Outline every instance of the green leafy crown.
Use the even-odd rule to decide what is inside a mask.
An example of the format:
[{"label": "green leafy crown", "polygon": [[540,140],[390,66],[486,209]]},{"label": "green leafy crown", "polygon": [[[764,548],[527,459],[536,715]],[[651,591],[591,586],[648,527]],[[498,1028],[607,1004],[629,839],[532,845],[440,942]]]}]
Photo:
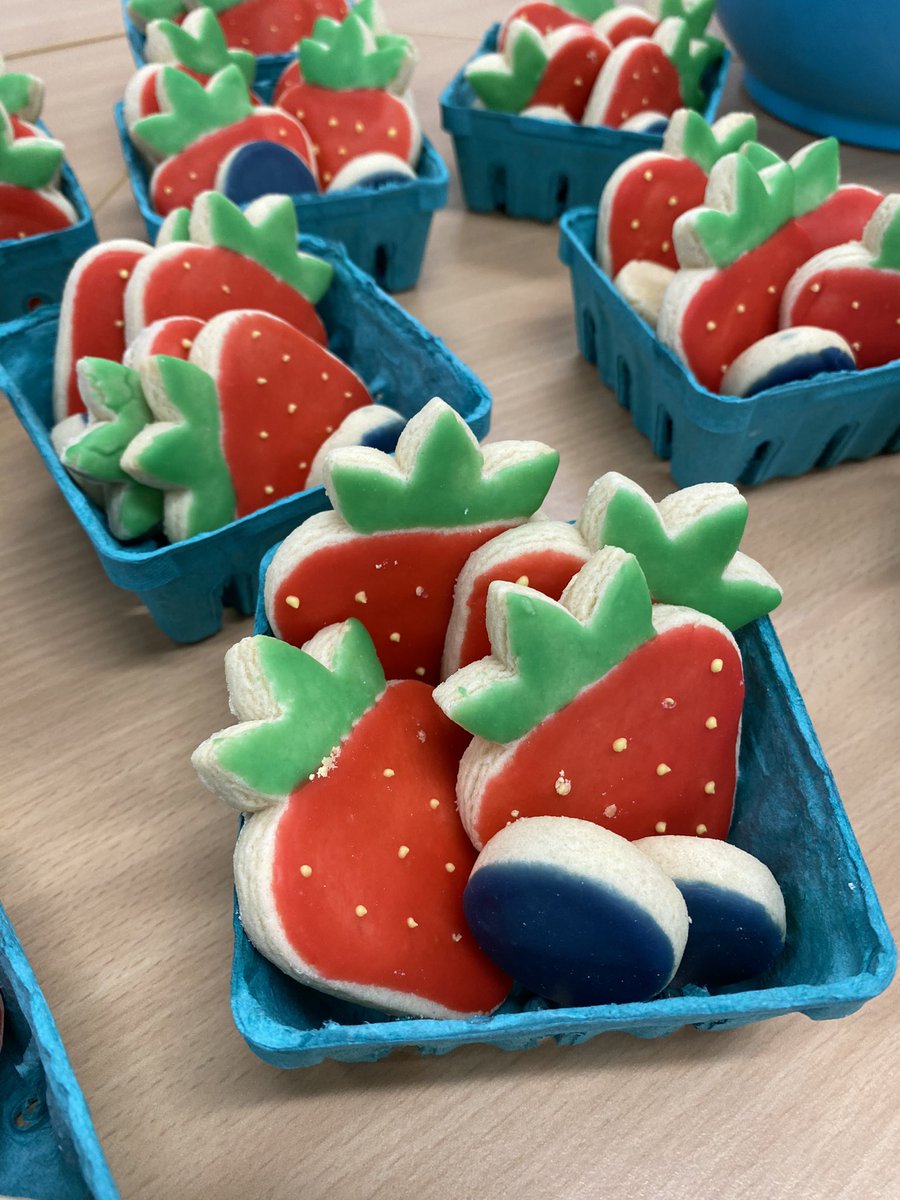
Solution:
[{"label": "green leafy crown", "polygon": [[238,66],[248,88],[252,86],[256,69],[256,58],[252,52],[240,49],[229,49],[223,31],[215,14],[209,7],[196,10],[182,26],[166,18],[152,22],[147,31],[148,49],[158,38],[164,41],[175,62],[200,75],[210,76],[230,65]]},{"label": "green leafy crown", "polygon": [[369,447],[354,447],[336,451],[326,460],[325,487],[334,506],[353,529],[362,533],[401,529],[470,527],[488,523],[517,522],[532,515],[544,500],[560,460],[557,452],[538,442],[497,443],[482,450],[461,417],[440,399],[433,399],[409,421],[397,444],[394,457]]},{"label": "green leafy crown", "polygon": [[214,75],[205,86],[181,70],[168,66],[163,68],[159,85],[168,111],[145,116],[134,124],[134,135],[164,157],[174,156],[204,135],[235,123],[250,115],[252,108],[249,90],[243,74],[237,66],[229,65]]},{"label": "green leafy crown", "polygon": [[11,122],[4,105],[0,104],[0,182],[28,189],[40,189],[52,183],[61,165],[65,149],[60,142],[44,137],[15,138]]},{"label": "green leafy crown", "polygon": [[371,13],[358,16],[355,5],[341,23],[322,18],[317,21],[312,37],[302,39],[298,47],[298,57],[303,78],[307,83],[332,90],[371,89],[386,89],[402,69],[412,51],[409,40],[395,35],[375,36],[367,21],[373,20]]},{"label": "green leafy crown", "polygon": [[672,153],[678,153],[693,160],[708,174],[717,161],[728,154],[737,152],[756,137],[757,129],[756,117],[750,114],[731,113],[710,125],[696,110],[684,108],[673,114],[664,137],[663,150]]},{"label": "green leafy crown", "polygon": [[682,99],[688,107],[697,109],[704,105],[706,98],[702,85],[703,79],[711,65],[721,59],[725,46],[720,40],[710,36],[693,37],[689,22],[679,17],[667,17],[661,23],[654,36],[678,72]]},{"label": "green leafy crown", "polygon": [[367,631],[357,620],[325,628],[302,650],[272,637],[253,636],[230,648],[225,659],[230,705],[240,724],[213,735],[195,751],[192,761],[204,782],[227,802],[246,812],[279,802],[326,765],[326,760],[349,734],[357,720],[373,705],[385,686],[384,674]]},{"label": "green leafy crown", "polygon": [[686,606],[707,614],[734,630],[771,611],[781,602],[781,588],[759,564],[738,552],[747,519],[747,502],[731,484],[706,484],[673,493],[657,506],[646,492],[626,477],[612,471],[594,483],[577,524],[589,547],[614,545],[637,557],[654,601]]},{"label": "green leafy crown", "polygon": [[26,73],[4,72],[0,62],[0,103],[8,113],[20,116],[26,120],[35,120],[39,117],[42,105],[44,91],[42,81],[37,77]]},{"label": "green leafy crown", "polygon": [[465,68],[465,77],[477,96],[487,108],[496,111],[518,113],[527,106],[546,70],[549,59],[540,34],[524,21],[512,21],[504,54],[486,54],[475,59]]},{"label": "green leafy crown", "polygon": [[699,39],[703,37],[715,8],[715,0],[661,0],[659,7],[659,17],[661,21],[670,17],[680,18],[684,21],[692,38]]},{"label": "green leafy crown", "polygon": [[569,584],[558,602],[528,587],[494,580],[488,588],[487,621],[493,655],[459,670],[436,688],[433,698],[451,719],[473,734],[503,744],[523,736],[550,715],[561,710],[585,688],[600,679],[638,647],[655,636],[650,593],[636,558],[613,546],[595,553]]}]

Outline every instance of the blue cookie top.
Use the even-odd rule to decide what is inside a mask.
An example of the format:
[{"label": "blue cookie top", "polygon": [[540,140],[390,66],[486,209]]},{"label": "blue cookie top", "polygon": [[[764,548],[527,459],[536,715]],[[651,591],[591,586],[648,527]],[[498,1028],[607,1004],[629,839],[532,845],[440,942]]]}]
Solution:
[{"label": "blue cookie top", "polygon": [[763,904],[735,890],[697,882],[684,883],[674,879],[684,898],[691,920],[687,946],[672,985],[681,987],[689,983],[712,987],[754,978],[768,969],[781,951],[784,941],[783,931]]},{"label": "blue cookie top", "polygon": [[319,189],[313,172],[307,163],[288,147],[269,141],[258,141],[245,144],[231,153],[219,169],[216,187],[236,204],[245,205],[263,196],[271,194],[298,195],[311,192],[316,194]]}]

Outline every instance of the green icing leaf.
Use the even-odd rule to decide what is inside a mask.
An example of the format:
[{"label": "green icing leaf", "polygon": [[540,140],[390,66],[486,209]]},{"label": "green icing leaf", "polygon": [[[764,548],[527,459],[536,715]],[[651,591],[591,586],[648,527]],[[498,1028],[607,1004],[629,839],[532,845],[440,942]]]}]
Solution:
[{"label": "green icing leaf", "polygon": [[761,170],[769,166],[785,161],[774,151],[760,143],[751,140],[747,144],[740,148],[740,152],[749,160],[756,170]]},{"label": "green icing leaf", "polygon": [[235,7],[244,0],[196,0],[194,7],[201,5],[212,10],[215,13],[223,12]]},{"label": "green icing leaf", "polygon": [[230,474],[221,446],[221,426],[217,392],[211,377],[191,363],[167,356],[155,356],[146,361],[141,370],[142,387],[158,422],[147,426],[129,445],[123,458],[124,468],[139,481],[172,492],[181,492],[177,523],[169,520],[169,506],[167,502],[167,531],[172,540],[179,540],[221,527],[235,518],[236,502]]},{"label": "green icing leaf", "polygon": [[692,215],[693,229],[713,263],[719,267],[724,267],[735,261],[741,254],[760,245],[793,217],[793,175],[789,164],[783,163],[757,171],[745,153],[724,158],[715,167],[733,172],[733,209],[727,212],[706,207]]},{"label": "green icing leaf", "polygon": [[588,21],[592,22],[615,7],[617,0],[555,0],[558,7]]},{"label": "green icing leaf", "polygon": [[122,540],[132,540],[144,536],[162,524],[164,516],[164,493],[158,489],[132,481],[119,485],[112,486],[107,497],[107,514],[109,526],[114,536]]},{"label": "green icing leaf", "polygon": [[29,189],[39,189],[47,186],[53,182],[62,162],[65,150],[60,142],[43,137],[39,138],[34,137],[15,139],[10,120],[4,108],[0,105],[0,182]]},{"label": "green icing leaf", "polygon": [[156,245],[161,246],[176,242],[186,242],[191,240],[189,231],[191,211],[185,207],[172,210],[165,219],[157,235]]},{"label": "green icing leaf", "polygon": [[549,60],[540,35],[531,26],[521,23],[515,27],[506,48],[506,55],[490,54],[477,58],[466,67],[465,77],[478,97],[487,108],[497,111],[518,113],[527,106],[543,76]]},{"label": "green icing leaf", "polygon": [[878,224],[883,224],[883,228],[880,232],[880,244],[878,252],[872,261],[872,266],[880,269],[900,270],[900,199],[896,195],[886,197],[873,217],[882,217]]},{"label": "green icing leaf", "polygon": [[39,114],[43,92],[43,86],[39,78],[29,74],[19,73],[0,73],[0,104],[10,114],[20,115],[25,119],[36,119]]},{"label": "green icing leaf", "polygon": [[530,589],[507,583],[491,582],[488,594],[488,626],[492,634],[492,658],[461,669],[437,688],[433,696],[442,709],[461,727],[490,741],[506,743],[523,736],[548,716],[561,710],[588,686],[602,678],[636,648],[655,636],[648,585],[635,558],[611,546],[594,555],[568,586],[560,603]]},{"label": "green icing leaf", "polygon": [[244,212],[221,194],[210,192],[202,195],[194,205],[199,225],[204,227],[203,242],[232,250],[256,261],[277,277],[314,303],[318,302],[327,290],[333,277],[333,266],[315,256],[298,253],[296,212],[290,197],[263,198],[253,204]]},{"label": "green icing leaf", "polygon": [[120,483],[129,481],[129,477],[120,464],[121,457],[129,443],[153,418],[145,399],[138,373],[123,364],[100,358],[81,358],[78,363],[78,378],[79,390],[91,417],[84,433],[67,447],[62,456],[64,465],[87,478],[104,483]]},{"label": "green icing leaf", "polygon": [[134,126],[134,134],[165,157],[174,156],[204,135],[237,122],[250,115],[252,108],[248,86],[238,66],[231,65],[216,73],[205,86],[184,72],[168,65],[162,69],[161,83],[169,111],[151,115],[138,120]]},{"label": "green icing leaf", "polygon": [[692,38],[698,39],[703,37],[715,7],[715,0],[661,0],[659,8],[659,21],[669,17],[677,17],[684,21]]},{"label": "green icing leaf", "polygon": [[835,138],[831,137],[809,144],[791,158],[790,163],[793,174],[793,216],[799,217],[817,208],[837,189],[840,178],[839,145]]},{"label": "green icing leaf", "polygon": [[747,520],[747,502],[731,484],[703,485],[674,493],[658,506],[643,490],[624,477],[612,472],[595,483],[578,524],[589,545],[618,547],[635,556],[645,576],[651,594],[656,601],[689,607],[708,614],[734,630],[771,611],[781,601],[781,590],[759,564],[737,553]]},{"label": "green icing leaf", "polygon": [[558,453],[539,443],[499,443],[482,450],[460,416],[442,401],[433,399],[407,426],[398,442],[395,459],[374,449],[354,448],[335,452],[326,465],[326,490],[345,521],[359,533],[400,529],[469,527],[495,522],[519,520],[531,516],[542,503],[558,466]]},{"label": "green icing leaf", "polygon": [[[240,672],[246,677],[249,673],[256,687],[261,675],[268,693],[262,720],[251,720],[231,679],[230,663],[226,659],[232,702],[238,716],[248,723],[214,736],[206,743],[216,768],[237,780],[240,789],[274,801],[286,796],[316,772],[332,751],[349,735],[355,722],[370,709],[385,686],[384,675],[368,633],[360,623],[351,619],[333,631],[337,638],[329,666],[290,644],[271,637],[256,636],[233,648],[228,655],[240,660]],[[246,661],[248,647],[255,657],[255,670],[248,672]]]},{"label": "green icing leaf", "polygon": [[196,19],[196,34],[169,20],[158,20],[154,26],[154,32],[165,39],[177,63],[201,75],[211,76],[229,65],[236,65],[241,72],[248,87],[252,86],[256,69],[256,57],[249,51],[229,48],[215,13],[206,8],[198,11]]},{"label": "green icing leaf", "polygon": [[182,14],[186,11],[186,7],[182,0],[129,0],[128,7],[129,14],[143,24],[156,19],[171,18]]},{"label": "green icing leaf", "polygon": [[336,29],[331,24],[324,29],[327,40],[320,40],[316,37],[302,39],[297,50],[302,76],[307,83],[333,90],[370,89],[386,89],[402,68],[410,51],[409,40],[392,35],[376,39],[364,19],[356,15],[354,8]]},{"label": "green icing leaf", "polygon": [[703,107],[707,98],[701,85],[709,67],[721,59],[725,45],[718,39],[711,37],[694,38],[686,21],[673,17],[661,24],[657,35],[666,55],[679,72],[681,97],[688,107],[697,109]]},{"label": "green icing leaf", "polygon": [[711,125],[695,110],[683,110],[680,118],[681,152],[694,161],[707,173],[719,159],[744,147],[746,143],[756,136],[757,128],[756,118],[748,114],[732,114]]}]

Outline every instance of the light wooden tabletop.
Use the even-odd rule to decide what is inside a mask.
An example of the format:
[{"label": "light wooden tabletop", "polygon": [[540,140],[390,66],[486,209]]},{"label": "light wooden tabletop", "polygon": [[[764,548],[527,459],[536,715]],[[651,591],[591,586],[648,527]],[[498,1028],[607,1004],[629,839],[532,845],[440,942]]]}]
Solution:
[{"label": "light wooden tabletop", "polygon": [[[234,1029],[229,1010],[232,816],[201,787],[188,764],[192,747],[228,721],[222,669],[223,653],[250,625],[232,613],[217,638],[188,648],[168,643],[133,599],[112,586],[13,415],[0,408],[0,608],[4,621],[3,775],[0,893],[47,995],[124,1197],[241,1200],[303,1196],[305,1200],[428,1200],[447,1197],[777,1198],[900,1195],[900,1069],[896,1052],[897,988],[842,1021],[817,1023],[795,1015],[718,1036],[690,1031],[652,1042],[612,1033],[577,1048],[542,1047],[522,1054],[470,1047],[436,1060],[402,1052],[382,1062],[280,1073],[253,1058]],[[895,755],[900,694],[898,458],[884,457],[754,489],[746,549],[769,567],[786,589],[775,621],[893,926],[900,916],[900,821],[892,810],[900,782]],[[576,351],[567,274],[558,262],[556,228],[465,214],[455,182],[448,210],[436,217],[420,287],[401,301],[481,375],[495,397],[493,435],[543,438],[562,450],[562,466],[548,506],[553,516],[573,515],[590,481],[611,467],[629,474],[659,497],[671,489],[668,472]],[[67,149],[106,236],[144,236],[125,178],[110,111],[131,69],[116,0],[3,0],[0,45],[15,68],[45,77],[47,121]],[[415,33],[421,56],[415,89],[425,130],[451,162],[450,144],[440,130],[436,95],[507,0],[458,0],[446,10],[425,0],[385,0],[395,30]],[[896,157],[847,149],[844,177],[898,188]],[[762,139],[788,153],[808,138],[762,115]],[[750,106],[735,69],[721,111]]]}]

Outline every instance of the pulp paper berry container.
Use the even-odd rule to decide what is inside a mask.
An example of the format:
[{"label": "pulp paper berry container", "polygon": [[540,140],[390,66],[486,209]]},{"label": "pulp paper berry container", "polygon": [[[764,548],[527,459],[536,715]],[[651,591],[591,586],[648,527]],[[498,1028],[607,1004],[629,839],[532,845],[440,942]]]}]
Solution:
[{"label": "pulp paper berry container", "polygon": [[[510,216],[548,222],[556,220],[568,207],[598,203],[607,179],[621,162],[637,153],[661,149],[662,135],[556,122],[487,110],[477,103],[474,91],[466,80],[463,67],[440,95],[442,127],[452,135],[460,178],[467,207],[476,212],[502,212]],[[714,119],[725,82],[730,58],[728,50],[710,79],[707,104],[703,114],[710,123]],[[475,56],[496,51],[499,24],[490,27]]]},{"label": "pulp paper berry container", "polygon": [[89,204],[71,168],[65,163],[62,168],[61,191],[74,206],[78,218],[75,224],[63,229],[36,235],[25,239],[0,241],[0,324],[15,321],[45,304],[59,303],[67,277],[75,260],[98,241]]},{"label": "pulp paper berry container", "polygon": [[[294,54],[275,55],[267,54],[256,56],[256,72],[253,88],[254,92],[266,103],[270,101],[278,80],[286,67],[296,58]],[[130,18],[127,7],[127,0],[122,0],[122,11],[126,35],[133,60],[138,67],[146,65],[145,48],[145,35]]]},{"label": "pulp paper berry container", "polygon": [[[245,614],[253,612],[256,601],[259,563],[265,552],[309,516],[330,506],[322,486],[290,496],[216,530],[172,545],[156,539],[124,544],[111,536],[104,513],[87,498],[63,469],[51,445],[53,362],[59,311],[55,305],[0,330],[0,384],[76,517],[88,536],[112,582],[138,596],[162,631],[178,642],[195,642],[216,633],[222,622],[223,605],[232,605]],[[318,307],[329,335],[329,347],[364,379],[373,397],[409,418],[435,396],[440,396],[461,414],[478,439],[487,435],[492,400],[481,382],[447,347],[381,291],[336,245],[304,237],[300,247],[329,261],[334,266],[334,281]]]},{"label": "pulp paper berry container", "polygon": [[[342,243],[351,259],[389,292],[401,292],[415,287],[420,274],[433,213],[446,205],[449,179],[445,164],[427,138],[423,138],[423,147],[415,179],[384,183],[373,187],[362,186],[339,192],[294,196],[293,202],[301,232]],[[142,215],[149,239],[155,241],[163,220],[152,207],[148,190],[149,176],[126,131],[121,102],[115,108],[115,118],[135,200]]]},{"label": "pulp paper berry container", "polygon": [[[669,992],[650,1002],[575,1008],[557,1008],[520,989],[491,1017],[448,1021],[394,1017],[329,997],[294,981],[261,956],[246,938],[235,907],[231,999],[234,1022],[252,1050],[269,1064],[285,1068],[312,1066],[323,1060],[373,1061],[402,1046],[427,1054],[442,1054],[466,1044],[490,1044],[506,1050],[529,1049],[548,1036],[563,1044],[576,1044],[608,1031],[623,1030],[642,1037],[658,1037],[690,1025],[702,1030],[728,1029],[796,1011],[816,1019],[844,1018],[888,986],[896,966],[896,951],[859,848],[772,624],[766,617],[736,634],[744,660],[746,695],[736,808],[730,839],[768,864],[785,894],[788,923],[786,949],[769,973],[751,982],[711,992],[696,986]],[[254,632],[271,633],[260,599]],[[262,563],[262,577],[274,551]]]},{"label": "pulp paper berry container", "polygon": [[754,485],[775,477],[800,475],[812,469],[900,450],[900,362],[858,372],[842,372],[771,388],[749,398],[722,396],[707,390],[626,301],[595,260],[596,208],[572,210],[561,221],[560,258],[571,270],[577,339],[582,355],[597,366],[598,375],[631,414],[635,427],[650,440],[655,454],[671,461],[671,476],[681,487],[713,480]]},{"label": "pulp paper berry container", "polygon": [[0,1055],[0,1194],[12,1196],[52,1197],[56,1200],[117,1200],[119,1195],[104,1158],[87,1107],[46,1002],[22,948],[5,913],[0,906],[0,989],[5,1007],[4,1035]]}]

